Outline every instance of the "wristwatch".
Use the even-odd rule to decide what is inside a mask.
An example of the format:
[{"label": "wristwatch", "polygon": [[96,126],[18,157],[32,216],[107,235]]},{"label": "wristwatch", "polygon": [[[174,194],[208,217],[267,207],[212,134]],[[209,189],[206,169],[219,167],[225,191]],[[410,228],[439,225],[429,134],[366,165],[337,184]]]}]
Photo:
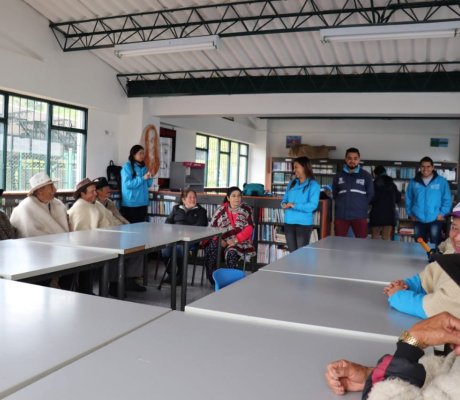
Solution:
[{"label": "wristwatch", "polygon": [[421,341],[413,336],[406,330],[407,331],[403,331],[398,340],[402,342],[406,343],[412,346],[422,349],[425,347],[422,341]]}]

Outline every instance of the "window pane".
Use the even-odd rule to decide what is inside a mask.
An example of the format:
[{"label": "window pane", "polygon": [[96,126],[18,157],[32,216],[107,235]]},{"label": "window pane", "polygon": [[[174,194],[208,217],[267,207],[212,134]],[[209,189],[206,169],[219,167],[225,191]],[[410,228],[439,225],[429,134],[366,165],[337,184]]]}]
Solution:
[{"label": "window pane", "polygon": [[9,190],[28,190],[28,182],[31,176],[41,171],[46,171],[47,138],[48,126],[48,110],[47,103],[34,100],[11,96],[9,104],[8,117],[7,147],[6,186]]},{"label": "window pane", "polygon": [[207,185],[209,187],[218,187],[218,154],[219,156],[218,147],[218,139],[216,138],[209,137],[208,166]]},{"label": "window pane", "polygon": [[227,187],[228,185],[228,171],[229,173],[228,166],[229,156],[226,154],[222,154],[220,155],[219,166],[219,183],[218,187]]},{"label": "window pane", "polygon": [[240,144],[240,155],[246,155],[247,157],[248,153],[248,145],[242,144]]},{"label": "window pane", "polygon": [[228,154],[229,150],[229,142],[225,140],[221,140],[221,143],[220,148],[221,152],[227,152]]},{"label": "window pane", "polygon": [[238,157],[239,159],[238,152],[238,147],[239,147],[238,143],[232,141],[231,145],[230,166],[230,179],[229,186],[238,186]]},{"label": "window pane", "polygon": [[56,188],[61,189],[74,189],[77,183],[83,179],[83,174],[85,138],[84,134],[56,130],[52,130],[51,137],[50,177],[59,181],[55,183]]},{"label": "window pane", "polygon": [[57,126],[73,128],[78,129],[85,129],[85,114],[83,111],[67,107],[59,106],[53,106],[53,118],[52,125]]},{"label": "window pane", "polygon": [[3,166],[4,152],[3,146],[4,140],[4,124],[0,122],[0,188],[4,189],[5,187],[5,182],[3,182],[3,178],[4,164]]},{"label": "window pane", "polygon": [[205,149],[207,149],[207,137],[202,135],[197,134],[196,137],[196,148]]},{"label": "window pane", "polygon": [[247,183],[247,158],[245,157],[240,157],[239,170],[239,185],[237,185],[241,188],[244,183]]},{"label": "window pane", "polygon": [[0,117],[4,117],[4,95],[0,95]]}]

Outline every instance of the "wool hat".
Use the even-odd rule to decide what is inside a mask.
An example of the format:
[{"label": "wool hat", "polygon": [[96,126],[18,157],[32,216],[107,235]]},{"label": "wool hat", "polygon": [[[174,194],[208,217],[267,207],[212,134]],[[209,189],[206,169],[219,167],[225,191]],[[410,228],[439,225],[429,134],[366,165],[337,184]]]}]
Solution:
[{"label": "wool hat", "polygon": [[107,186],[110,186],[106,178],[104,177],[100,177],[95,179],[94,178],[93,183],[97,184],[96,185],[96,189],[100,189]]},{"label": "wool hat", "polygon": [[79,197],[79,194],[89,186],[91,185],[95,185],[95,183],[88,178],[86,178],[76,184],[76,189],[74,193],[74,197]]},{"label": "wool hat", "polygon": [[29,181],[31,187],[28,193],[28,196],[30,196],[38,189],[47,185],[52,184],[57,181],[50,178],[46,172],[39,172],[31,177]]},{"label": "wool hat", "polygon": [[458,203],[453,209],[451,213],[450,212],[449,216],[460,218],[460,203]]}]

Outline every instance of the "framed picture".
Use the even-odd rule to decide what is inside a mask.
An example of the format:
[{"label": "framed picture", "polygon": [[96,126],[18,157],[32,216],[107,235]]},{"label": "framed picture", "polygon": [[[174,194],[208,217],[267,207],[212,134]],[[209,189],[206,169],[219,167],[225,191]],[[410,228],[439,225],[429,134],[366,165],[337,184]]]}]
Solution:
[{"label": "framed picture", "polygon": [[293,145],[301,144],[301,136],[286,136],[286,148],[290,148]]}]

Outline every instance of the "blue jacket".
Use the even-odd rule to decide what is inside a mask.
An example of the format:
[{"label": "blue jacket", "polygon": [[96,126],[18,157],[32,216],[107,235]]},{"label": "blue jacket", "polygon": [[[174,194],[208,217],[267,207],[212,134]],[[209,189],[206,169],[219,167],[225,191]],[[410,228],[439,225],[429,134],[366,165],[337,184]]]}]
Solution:
[{"label": "blue jacket", "polygon": [[125,207],[134,207],[147,206],[149,202],[148,194],[148,190],[154,180],[151,178],[146,181],[143,177],[148,171],[147,167],[140,167],[136,162],[134,165],[135,177],[133,177],[133,169],[131,164],[128,160],[123,166],[121,172],[121,184],[122,200],[121,205]]},{"label": "blue jacket", "polygon": [[440,213],[445,216],[451,211],[452,203],[452,197],[448,183],[446,179],[440,176],[434,170],[432,180],[425,186],[420,173],[417,173],[416,177],[411,179],[407,188],[405,200],[407,216],[412,216],[416,217],[417,221],[424,223],[429,223],[435,221]]},{"label": "blue jacket", "polygon": [[335,202],[335,218],[345,220],[363,219],[368,217],[368,206],[374,195],[374,186],[372,176],[360,166],[354,173],[349,173],[346,165],[343,170],[335,175],[333,182],[333,195]]},{"label": "blue jacket", "polygon": [[399,311],[425,319],[428,318],[423,308],[423,299],[426,294],[426,292],[422,286],[419,274],[417,274],[404,280],[408,286],[408,290],[400,290],[388,298],[389,305]]},{"label": "blue jacket", "polygon": [[[290,224],[309,225],[313,225],[314,218],[313,217],[313,212],[318,208],[320,191],[320,185],[313,179],[307,179],[300,185],[298,178],[293,181],[289,182],[281,204],[286,203],[294,203],[294,208],[284,209],[284,222]],[[294,181],[294,187],[290,187]]]}]

